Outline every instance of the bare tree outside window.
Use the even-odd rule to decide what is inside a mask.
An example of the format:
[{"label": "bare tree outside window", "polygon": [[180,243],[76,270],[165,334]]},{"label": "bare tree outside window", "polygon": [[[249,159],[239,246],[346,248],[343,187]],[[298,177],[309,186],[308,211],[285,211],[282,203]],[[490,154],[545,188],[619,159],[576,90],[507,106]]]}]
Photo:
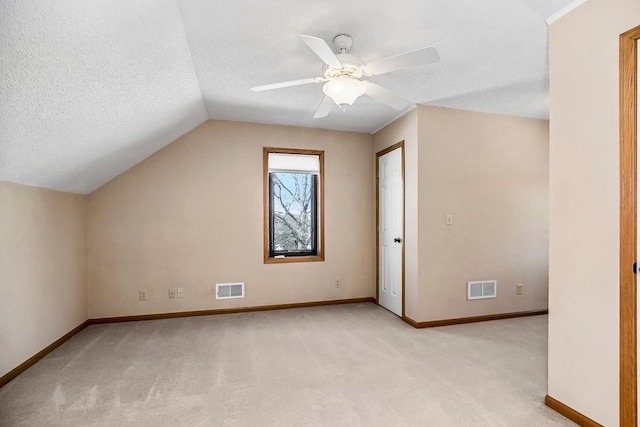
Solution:
[{"label": "bare tree outside window", "polygon": [[273,208],[272,206],[273,224],[272,249],[274,253],[306,253],[315,251],[315,192],[316,178],[314,174],[302,173],[273,172],[271,177]]}]

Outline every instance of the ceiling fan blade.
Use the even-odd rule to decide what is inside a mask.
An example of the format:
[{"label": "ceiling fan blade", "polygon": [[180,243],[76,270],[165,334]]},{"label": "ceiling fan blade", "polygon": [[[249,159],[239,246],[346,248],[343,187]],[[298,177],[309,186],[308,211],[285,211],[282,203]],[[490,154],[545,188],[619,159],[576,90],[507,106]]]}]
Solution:
[{"label": "ceiling fan blade", "polygon": [[437,50],[433,47],[427,47],[378,60],[365,66],[364,72],[369,75],[377,75],[394,71],[405,68],[410,68],[434,63],[439,61],[440,57]]},{"label": "ceiling fan blade", "polygon": [[251,90],[255,92],[263,91],[294,86],[321,82],[325,79],[319,78],[312,78],[302,79],[284,82],[252,87]]},{"label": "ceiling fan blade", "polygon": [[301,35],[302,40],[306,43],[309,48],[328,65],[335,68],[342,69],[343,65],[329,46],[323,39],[311,36],[305,35]]},{"label": "ceiling fan blade", "polygon": [[386,104],[397,110],[403,110],[411,106],[413,103],[381,86],[367,80],[367,88],[365,94],[369,96],[374,99]]},{"label": "ceiling fan blade", "polygon": [[329,113],[332,108],[335,104],[331,98],[327,96],[324,96],[313,117],[314,118],[319,118],[326,117]]}]

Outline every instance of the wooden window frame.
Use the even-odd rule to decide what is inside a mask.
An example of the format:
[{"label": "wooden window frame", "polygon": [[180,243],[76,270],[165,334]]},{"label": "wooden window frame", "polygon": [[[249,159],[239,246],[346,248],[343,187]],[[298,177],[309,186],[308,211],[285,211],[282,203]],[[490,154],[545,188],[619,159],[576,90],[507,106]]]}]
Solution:
[{"label": "wooden window frame", "polygon": [[[263,147],[263,213],[264,227],[263,231],[264,247],[264,264],[294,263],[301,262],[319,262],[324,261],[325,257],[324,220],[325,216],[324,207],[324,151],[318,150],[296,149],[290,148]],[[317,240],[317,255],[274,257],[270,257],[270,192],[268,162],[269,153],[308,155],[317,155],[319,158],[319,172],[317,194],[316,218],[317,222],[316,228]]]}]

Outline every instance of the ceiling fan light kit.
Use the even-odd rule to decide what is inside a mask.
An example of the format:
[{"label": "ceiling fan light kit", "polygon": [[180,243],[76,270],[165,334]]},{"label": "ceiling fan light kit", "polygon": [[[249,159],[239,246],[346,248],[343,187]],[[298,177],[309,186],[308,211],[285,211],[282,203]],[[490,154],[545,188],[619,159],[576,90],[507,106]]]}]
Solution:
[{"label": "ceiling fan light kit", "polygon": [[357,98],[364,94],[366,90],[366,82],[346,76],[331,80],[324,84],[323,91],[327,97],[328,96],[340,107],[344,110],[347,106],[351,106]]},{"label": "ceiling fan light kit", "polygon": [[407,68],[430,64],[440,61],[437,50],[432,47],[423,48],[379,60],[366,65],[359,57],[348,53],[353,43],[352,36],[345,34],[340,34],[334,37],[333,44],[337,55],[323,39],[306,35],[300,35],[303,41],[325,64],[323,76],[253,87],[252,90],[256,92],[306,84],[324,82],[323,89],[325,96],[313,117],[320,118],[328,115],[332,106],[332,101],[344,110],[355,102],[361,96],[365,94],[372,98],[388,105],[397,110],[403,110],[414,104],[409,101],[382,87],[370,81],[360,80],[363,76],[368,77]]}]

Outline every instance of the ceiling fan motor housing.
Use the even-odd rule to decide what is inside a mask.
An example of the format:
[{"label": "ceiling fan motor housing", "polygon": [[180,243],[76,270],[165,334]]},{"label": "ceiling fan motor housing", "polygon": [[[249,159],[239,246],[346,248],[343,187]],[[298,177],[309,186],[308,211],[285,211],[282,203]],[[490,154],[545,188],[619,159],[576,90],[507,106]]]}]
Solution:
[{"label": "ceiling fan motor housing", "polygon": [[364,62],[358,57],[354,55],[345,53],[340,53],[336,55],[342,64],[344,66],[340,69],[329,66],[324,66],[324,75],[326,79],[333,79],[342,76],[349,76],[357,79],[363,76],[363,70]]}]

